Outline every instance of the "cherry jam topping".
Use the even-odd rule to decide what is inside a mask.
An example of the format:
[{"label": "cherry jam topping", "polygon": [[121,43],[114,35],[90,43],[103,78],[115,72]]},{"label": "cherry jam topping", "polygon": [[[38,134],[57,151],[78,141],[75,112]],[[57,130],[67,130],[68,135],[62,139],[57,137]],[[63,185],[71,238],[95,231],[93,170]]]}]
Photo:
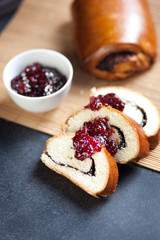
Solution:
[{"label": "cherry jam topping", "polygon": [[95,118],[93,121],[85,122],[84,125],[85,126],[87,127],[89,135],[91,136],[103,145],[105,145],[109,153],[113,156],[117,153],[118,147],[116,143],[116,141],[110,139],[110,138],[114,132],[114,129],[111,127],[110,127],[108,123],[109,119],[106,117],[104,118]]},{"label": "cherry jam topping", "polygon": [[75,156],[77,159],[82,160],[92,156],[92,154],[96,151],[98,152],[102,150],[101,149],[102,145],[105,145],[109,153],[113,156],[117,153],[118,149],[118,148],[117,144],[115,140],[110,139],[111,136],[114,132],[114,128],[110,127],[108,123],[109,119],[107,117],[103,118],[97,118],[92,121],[86,122],[85,121],[84,126],[82,130],[77,131],[75,136],[73,139],[73,145],[76,149]]},{"label": "cherry jam topping", "polygon": [[51,94],[57,91],[61,88],[63,87],[67,80],[65,76],[64,76],[58,71],[56,69],[44,66],[38,63],[34,63],[34,64],[28,66],[16,77],[11,81],[11,88],[17,92],[17,93],[25,96],[34,97],[46,96]]},{"label": "cherry jam topping", "polygon": [[90,103],[86,106],[85,107],[85,108],[89,108],[93,111],[99,110],[102,105],[104,106],[108,106],[109,105],[114,108],[120,111],[124,111],[123,110],[125,106],[125,103],[120,99],[119,98],[116,94],[112,93],[109,93],[109,94],[102,96],[104,95],[100,95],[97,97],[92,96],[90,99]]},{"label": "cherry jam topping", "polygon": [[97,152],[101,151],[101,144],[92,137],[90,137],[87,131],[87,128],[85,127],[81,130],[77,131],[74,137],[73,138],[73,146],[74,146],[76,150],[75,154],[75,158],[82,161],[87,158],[91,157],[94,152],[97,151]]},{"label": "cherry jam topping", "polygon": [[114,132],[113,128],[109,127],[108,123],[109,119],[106,117],[104,118],[96,118],[92,121],[86,122],[85,121],[84,126],[86,126],[89,134],[90,136],[94,136],[105,135],[109,138],[112,134]]}]

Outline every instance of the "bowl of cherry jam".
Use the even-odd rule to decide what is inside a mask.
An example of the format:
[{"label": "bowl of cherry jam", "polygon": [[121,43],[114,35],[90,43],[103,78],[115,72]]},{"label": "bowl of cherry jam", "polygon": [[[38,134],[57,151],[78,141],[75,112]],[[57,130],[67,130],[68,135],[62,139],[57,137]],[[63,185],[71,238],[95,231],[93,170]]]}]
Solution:
[{"label": "bowl of cherry jam", "polygon": [[9,61],[4,70],[3,75],[3,81],[6,88],[10,96],[15,103],[20,107],[27,111],[34,112],[44,112],[49,111],[57,107],[67,95],[70,89],[72,81],[73,73],[73,68],[71,63],[65,56],[58,52],[52,50],[44,49],[35,49],[23,52],[17,55]]}]

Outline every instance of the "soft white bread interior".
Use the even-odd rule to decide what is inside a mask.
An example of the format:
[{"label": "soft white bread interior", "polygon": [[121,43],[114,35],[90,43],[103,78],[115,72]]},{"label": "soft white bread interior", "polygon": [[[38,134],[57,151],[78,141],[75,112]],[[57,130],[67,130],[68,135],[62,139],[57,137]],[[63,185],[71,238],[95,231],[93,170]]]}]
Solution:
[{"label": "soft white bread interior", "polygon": [[[153,149],[156,147],[159,142],[160,138],[160,115],[159,111],[155,105],[147,98],[141,94],[138,93],[130,89],[122,87],[116,87],[109,87],[95,88],[95,87],[91,89],[89,94],[90,98],[92,96],[105,95],[109,93],[114,93],[121,99],[125,102],[125,106],[123,112],[125,114],[132,118],[137,122],[142,125],[143,128],[147,136],[150,143],[150,148]],[[141,124],[144,119],[145,123],[146,124]]]},{"label": "soft white bread interior", "polygon": [[99,111],[93,111],[89,109],[85,108],[82,110],[69,117],[65,124],[62,127],[62,131],[65,132],[75,132],[83,127],[84,122],[92,121],[93,119],[97,118],[101,118],[108,117],[109,119],[108,123],[113,127],[117,130],[117,128],[123,133],[126,145],[124,148],[119,149],[114,157],[118,163],[127,163],[134,160],[138,160],[142,158],[147,156],[149,153],[149,145],[148,140],[145,133],[140,125],[135,122],[134,120],[130,119],[120,112],[110,107],[106,107],[102,106]]},{"label": "soft white bread interior", "polygon": [[60,134],[61,135],[50,138],[46,143],[46,148],[44,152],[41,156],[41,160],[47,167],[71,180],[74,183],[88,193],[96,197],[106,196],[114,192],[116,188],[118,180],[118,170],[117,165],[115,160],[106,150],[104,146],[102,147],[101,152],[95,152],[90,159],[88,158],[82,161],[78,160],[74,157],[75,151],[72,139],[76,135],[73,133]]}]

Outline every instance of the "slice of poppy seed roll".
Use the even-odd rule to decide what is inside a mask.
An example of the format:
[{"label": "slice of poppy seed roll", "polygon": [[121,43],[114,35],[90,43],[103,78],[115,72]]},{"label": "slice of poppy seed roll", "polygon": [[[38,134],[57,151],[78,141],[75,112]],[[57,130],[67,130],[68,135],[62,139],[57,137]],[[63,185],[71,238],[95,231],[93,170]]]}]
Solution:
[{"label": "slice of poppy seed roll", "polygon": [[118,180],[118,168],[115,160],[109,153],[103,145],[100,152],[96,152],[89,158],[84,159],[86,160],[81,161],[75,158],[75,150],[73,146],[73,137],[76,135],[73,133],[67,133],[63,134],[50,138],[46,143],[46,148],[41,157],[42,162],[49,168],[54,171],[64,176],[70,180],[75,184],[91,195],[95,197],[103,197],[111,194],[115,192]]},{"label": "slice of poppy seed roll", "polygon": [[89,95],[90,97],[94,96],[96,97],[100,95],[106,95],[110,93],[113,93],[117,95],[125,104],[123,111],[124,114],[127,115],[132,118],[138,123],[142,126],[148,138],[150,145],[150,149],[154,149],[158,144],[160,140],[160,113],[156,106],[146,97],[139,93],[130,89],[123,87],[112,86],[110,87],[105,87],[97,88],[93,87],[90,91]]},{"label": "slice of poppy seed roll", "polygon": [[84,127],[87,123],[92,121],[95,119],[101,119],[108,118],[108,126],[114,130],[113,134],[111,135],[110,139],[114,140],[117,144],[118,149],[116,154],[114,156],[117,162],[125,164],[134,160],[138,160],[145,157],[149,154],[149,144],[148,139],[142,127],[138,123],[133,120],[129,118],[119,111],[110,107],[101,106],[101,108],[97,111],[92,111],[91,109],[85,108],[77,112],[68,118],[66,122],[62,127],[62,132],[75,132]]}]

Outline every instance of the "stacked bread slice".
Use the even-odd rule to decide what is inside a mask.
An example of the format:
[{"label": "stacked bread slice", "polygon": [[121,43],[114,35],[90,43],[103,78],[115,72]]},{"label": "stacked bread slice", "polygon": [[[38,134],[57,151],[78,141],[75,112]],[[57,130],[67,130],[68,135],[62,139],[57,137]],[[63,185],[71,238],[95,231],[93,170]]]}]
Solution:
[{"label": "stacked bread slice", "polygon": [[[63,132],[75,132],[83,128],[84,123],[87,122],[91,121],[96,118],[103,118],[107,117],[109,119],[108,124],[115,129],[115,131],[114,138],[118,140],[119,144],[120,147],[119,147],[118,151],[114,157],[118,163],[126,163],[130,162],[134,160],[138,160],[142,158],[147,156],[149,152],[149,145],[148,140],[145,133],[140,125],[138,124],[133,120],[127,117],[119,111],[110,107],[101,106],[101,108],[97,111],[92,111],[91,109],[85,108],[69,117],[66,122],[63,126],[62,128]],[[122,140],[125,144],[124,146],[124,143],[122,148],[120,145]]]},{"label": "stacked bread slice", "polygon": [[110,93],[114,93],[125,103],[125,107],[124,108],[123,113],[133,119],[142,126],[148,138],[150,145],[150,149],[154,149],[158,144],[160,139],[160,115],[159,111],[155,105],[147,98],[141,94],[130,89],[123,87],[112,86],[110,87],[106,87],[98,88],[96,89],[95,87],[90,90],[89,97],[93,96],[97,97],[99,95],[105,95]]}]

